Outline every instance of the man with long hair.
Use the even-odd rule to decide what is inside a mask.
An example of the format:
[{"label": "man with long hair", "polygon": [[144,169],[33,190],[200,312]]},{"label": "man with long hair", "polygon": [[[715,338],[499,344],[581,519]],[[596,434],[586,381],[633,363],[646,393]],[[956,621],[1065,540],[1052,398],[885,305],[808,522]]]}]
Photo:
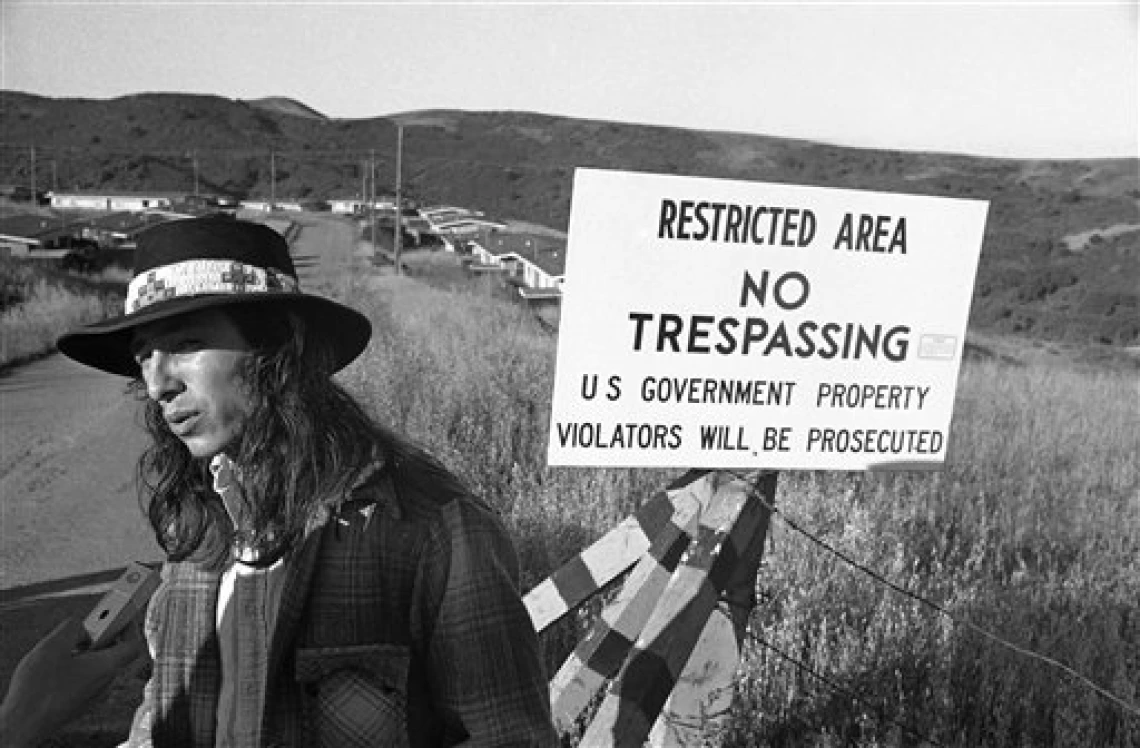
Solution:
[{"label": "man with long hair", "polygon": [[[146,513],[167,559],[143,626],[154,667],[131,730],[128,746],[320,746],[555,745],[536,633],[520,600],[516,552],[497,517],[436,460],[378,424],[331,377],[363,351],[372,332],[368,319],[348,306],[300,291],[286,242],[261,224],[211,217],[174,221],[148,230],[140,237],[125,315],[71,332],[59,340],[60,351],[82,363],[132,378],[152,441],[139,460],[138,477]],[[24,673],[20,686],[32,689],[39,676]]]}]

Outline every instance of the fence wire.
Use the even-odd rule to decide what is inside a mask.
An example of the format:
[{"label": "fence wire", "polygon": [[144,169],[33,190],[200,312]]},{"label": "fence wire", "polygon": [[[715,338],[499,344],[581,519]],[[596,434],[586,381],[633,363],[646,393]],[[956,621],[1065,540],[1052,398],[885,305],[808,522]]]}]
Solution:
[{"label": "fence wire", "polygon": [[[964,627],[1021,656],[1033,659],[1061,672],[1088,688],[1133,716],[1140,717],[1140,708],[1096,683],[1088,677],[1056,659],[1018,645],[952,613],[943,606],[911,591],[896,583],[823,540],[804,528],[763,497],[762,493],[754,491],[753,495],[774,515],[779,517],[784,524],[848,565],[866,575],[876,582],[937,612],[956,625]],[[732,471],[725,471],[743,480],[749,477]],[[797,666],[810,670],[805,664],[796,662]],[[760,641],[764,646],[773,649],[768,643]],[[812,672],[817,677],[822,677]]]},{"label": "fence wire", "polygon": [[[873,708],[877,706],[873,703],[845,688],[832,679],[818,672],[809,665],[786,653],[758,635],[750,631],[748,635],[751,640],[776,654],[782,659],[788,662],[852,701]],[[883,718],[902,730],[909,736],[936,748],[942,748],[942,744],[920,732],[915,728],[890,717]]]}]

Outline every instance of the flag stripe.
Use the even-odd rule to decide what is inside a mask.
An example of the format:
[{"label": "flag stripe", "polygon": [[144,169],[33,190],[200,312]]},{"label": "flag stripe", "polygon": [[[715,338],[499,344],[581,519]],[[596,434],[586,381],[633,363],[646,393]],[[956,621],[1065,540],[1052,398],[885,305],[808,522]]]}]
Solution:
[{"label": "flag stripe", "polygon": [[669,492],[658,492],[637,511],[589,547],[578,554],[530,591],[523,599],[536,631],[540,632],[634,565],[639,557],[651,548],[651,540],[671,524],[677,511]]},{"label": "flag stripe", "polygon": [[701,505],[690,493],[686,491],[674,496],[677,512],[665,530],[657,536],[649,551],[637,564],[614,601],[603,611],[599,619],[551,681],[551,704],[557,728],[564,731],[571,728],[582,711],[605,682],[617,672],[665,589],[672,574],[690,541],[689,533],[694,531]]},{"label": "flag stripe", "polygon": [[711,502],[701,516],[698,537],[685,555],[616,680],[583,738],[583,745],[639,745],[644,741],[681,673],[721,592],[712,580],[726,580],[740,554],[737,548],[749,543],[760,524],[764,508],[745,482],[738,479],[716,487]]}]

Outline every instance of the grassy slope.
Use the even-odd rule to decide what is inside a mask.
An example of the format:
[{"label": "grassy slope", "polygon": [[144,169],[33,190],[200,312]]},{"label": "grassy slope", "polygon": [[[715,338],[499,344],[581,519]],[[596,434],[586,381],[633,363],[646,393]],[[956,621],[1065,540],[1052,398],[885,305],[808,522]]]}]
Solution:
[{"label": "grassy slope", "polygon": [[[1063,662],[1134,705],[1140,698],[1140,621],[1134,605],[1140,594],[1140,510],[1135,385],[1132,375],[1086,368],[1011,366],[989,360],[964,366],[948,464],[940,474],[784,473],[777,503],[793,521],[824,541],[966,621]],[[1140,720],[1055,668],[1013,652],[854,571],[783,522],[776,522],[766,560],[726,745],[902,746],[912,744],[898,724],[950,746],[1132,746],[1140,739]],[[507,517],[521,551],[527,588],[605,532],[672,477],[667,471],[546,468],[543,464],[555,341],[518,311],[482,295],[428,289],[412,280],[392,278],[356,291],[355,301],[373,314],[381,340],[346,376],[347,381],[384,419],[436,450]],[[589,615],[557,627],[544,640],[553,668],[582,634]],[[782,656],[794,657],[843,691],[821,683]]]}]

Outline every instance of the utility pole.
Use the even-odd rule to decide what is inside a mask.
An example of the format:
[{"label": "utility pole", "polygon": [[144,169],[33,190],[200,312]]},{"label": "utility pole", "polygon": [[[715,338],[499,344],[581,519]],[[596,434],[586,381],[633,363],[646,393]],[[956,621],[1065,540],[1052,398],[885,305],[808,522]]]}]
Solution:
[{"label": "utility pole", "polygon": [[403,139],[403,125],[397,124],[397,148],[396,159],[395,198],[394,253],[396,272],[397,276],[402,274],[401,264],[402,242],[402,161]]},{"label": "utility pole", "polygon": [[368,162],[362,160],[361,165],[361,176],[360,209],[363,210],[367,203],[368,195],[368,187],[369,169]]},{"label": "utility pole", "polygon": [[194,194],[196,198],[199,194],[199,167],[196,149],[192,154],[193,163],[194,185]]},{"label": "utility pole", "polygon": [[270,203],[269,207],[271,211],[275,209],[275,151],[271,150],[271,190]]},{"label": "utility pole", "polygon": [[373,248],[373,255],[375,255],[376,249],[376,170],[374,149],[370,149],[369,169],[370,185],[370,190],[368,195],[369,205],[370,227],[370,235]]},{"label": "utility pole", "polygon": [[30,183],[31,199],[34,205],[36,201],[36,155],[34,146],[30,146]]}]

